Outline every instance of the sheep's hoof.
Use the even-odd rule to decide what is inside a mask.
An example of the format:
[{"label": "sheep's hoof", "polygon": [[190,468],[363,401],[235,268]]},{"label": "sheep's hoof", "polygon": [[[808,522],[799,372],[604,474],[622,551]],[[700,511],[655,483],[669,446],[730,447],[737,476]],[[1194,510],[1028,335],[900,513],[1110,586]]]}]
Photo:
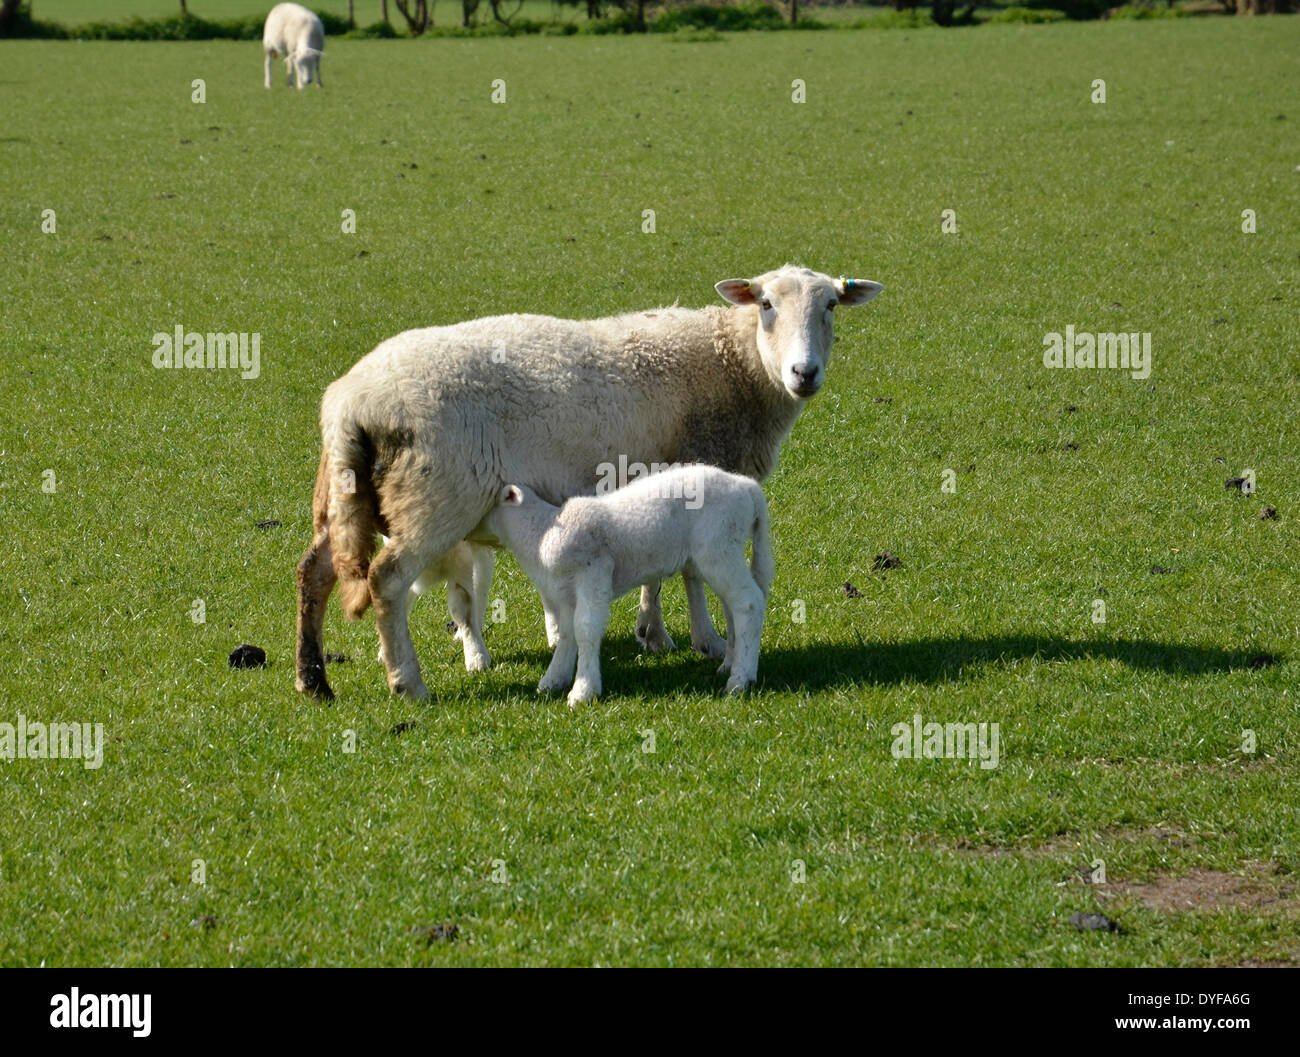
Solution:
[{"label": "sheep's hoof", "polygon": [[676,650],[675,642],[665,629],[659,629],[637,627],[636,636],[645,651],[655,654]]},{"label": "sheep's hoof", "polygon": [[466,657],[465,664],[467,672],[478,672],[487,670],[490,666],[491,662],[490,655],[485,652],[484,653]]},{"label": "sheep's hoof", "polygon": [[747,679],[733,675],[728,681],[724,689],[726,694],[731,695],[740,695],[746,692],[749,687],[755,684],[756,680],[751,678]]},{"label": "sheep's hoof", "polygon": [[413,683],[405,683],[400,680],[390,684],[390,689],[393,694],[405,697],[414,701],[424,701],[429,699],[430,695],[421,678]]},{"label": "sheep's hoof", "polygon": [[537,688],[538,693],[547,693],[563,691],[569,688],[570,684],[567,680],[561,678],[544,676],[539,682]]},{"label": "sheep's hoof", "polygon": [[721,659],[725,657],[727,646],[727,641],[715,632],[711,636],[698,639],[692,638],[692,648],[697,652],[711,659]]},{"label": "sheep's hoof", "polygon": [[295,686],[297,691],[311,696],[315,699],[328,702],[333,700],[335,696],[324,675],[323,671],[311,670],[307,673],[299,673],[295,679]]}]

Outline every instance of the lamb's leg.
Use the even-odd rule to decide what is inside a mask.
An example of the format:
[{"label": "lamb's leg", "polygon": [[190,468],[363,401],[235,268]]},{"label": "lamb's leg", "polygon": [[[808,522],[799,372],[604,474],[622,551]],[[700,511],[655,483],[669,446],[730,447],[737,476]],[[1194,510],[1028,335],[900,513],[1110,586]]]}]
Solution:
[{"label": "lamb's leg", "polygon": [[327,681],[323,651],[323,626],[326,604],[336,580],[327,528],[321,528],[297,568],[298,600],[297,613],[296,690],[324,699],[332,699],[334,695]]},{"label": "lamb's leg", "polygon": [[647,652],[656,653],[670,651],[676,648],[664,625],[660,603],[661,584],[657,581],[643,585],[635,632],[637,638]]},{"label": "lamb's leg", "polygon": [[704,583],[693,564],[688,563],[682,572],[689,607],[692,648],[709,658],[723,658],[727,653],[727,641],[720,636],[714,626],[709,610]]},{"label": "lamb's leg", "polygon": [[323,87],[320,74],[320,58],[318,56],[313,58],[312,69],[313,81],[318,88]]},{"label": "lamb's leg", "polygon": [[275,55],[274,50],[266,50],[264,55],[265,77],[265,88],[271,89],[273,85],[273,66]]},{"label": "lamb's leg", "polygon": [[576,604],[573,625],[578,651],[576,677],[567,703],[571,706],[597,698],[601,693],[600,650],[610,615],[611,591],[610,570],[594,570],[576,586]]},{"label": "lamb's leg", "polygon": [[574,611],[572,605],[556,605],[557,599],[549,599],[544,602],[548,613],[553,614],[557,625],[557,641],[551,662],[538,685],[538,692],[568,689],[572,685],[578,650],[574,632]]},{"label": "lamb's leg", "polygon": [[287,78],[286,82],[288,87],[294,87],[294,68],[293,57],[291,53],[286,53],[285,62],[287,74]]},{"label": "lamb's leg", "polygon": [[543,599],[544,617],[548,647],[553,649],[558,645],[559,639],[559,624],[557,618]]},{"label": "lamb's leg", "polygon": [[766,599],[750,572],[742,551],[732,551],[724,555],[696,559],[700,572],[725,604],[728,621],[728,640],[732,639],[734,629],[730,675],[725,687],[726,693],[739,693],[756,681],[761,633],[765,615]]},{"label": "lamb's leg", "polygon": [[730,674],[734,663],[735,653],[735,618],[730,607],[723,603],[727,634],[725,642],[725,652],[722,662],[717,670],[717,674]]}]

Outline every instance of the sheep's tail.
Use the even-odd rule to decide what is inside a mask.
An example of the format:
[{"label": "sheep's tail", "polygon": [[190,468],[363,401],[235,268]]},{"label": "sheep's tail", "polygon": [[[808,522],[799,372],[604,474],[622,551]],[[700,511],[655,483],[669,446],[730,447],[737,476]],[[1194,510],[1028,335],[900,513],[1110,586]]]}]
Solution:
[{"label": "sheep's tail", "polygon": [[371,478],[372,452],[370,441],[362,427],[345,412],[323,426],[324,445],[329,464],[329,495],[328,518],[333,567],[338,578],[343,611],[348,620],[357,620],[371,603],[368,579],[370,560],[380,528],[378,501]]},{"label": "sheep's tail", "polygon": [[755,515],[752,531],[752,545],[751,574],[762,591],[765,599],[769,597],[775,571],[770,539],[768,507],[761,488],[756,485],[754,498],[755,502]]}]

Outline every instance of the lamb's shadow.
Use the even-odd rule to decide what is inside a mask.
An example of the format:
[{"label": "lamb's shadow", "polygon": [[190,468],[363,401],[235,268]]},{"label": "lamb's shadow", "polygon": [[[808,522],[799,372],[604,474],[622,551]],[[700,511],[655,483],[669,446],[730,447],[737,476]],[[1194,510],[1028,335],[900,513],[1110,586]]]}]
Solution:
[{"label": "lamb's shadow", "polygon": [[[760,655],[759,688],[774,691],[813,691],[858,684],[891,685],[906,682],[933,684],[961,680],[982,666],[1033,661],[1043,663],[1101,660],[1117,660],[1128,668],[1162,672],[1177,676],[1199,676],[1249,668],[1261,650],[1230,650],[1210,645],[1181,644],[1145,639],[1072,639],[1043,635],[1010,635],[1006,636],[933,638],[896,642],[862,642],[766,647]],[[668,658],[681,658],[681,663],[644,664],[638,657],[638,645],[630,636],[607,639],[601,651],[604,681],[608,690],[648,693],[720,689],[725,678],[714,675],[718,663],[682,648]],[[511,657],[514,661],[545,666],[550,660],[550,651],[524,649]]]}]

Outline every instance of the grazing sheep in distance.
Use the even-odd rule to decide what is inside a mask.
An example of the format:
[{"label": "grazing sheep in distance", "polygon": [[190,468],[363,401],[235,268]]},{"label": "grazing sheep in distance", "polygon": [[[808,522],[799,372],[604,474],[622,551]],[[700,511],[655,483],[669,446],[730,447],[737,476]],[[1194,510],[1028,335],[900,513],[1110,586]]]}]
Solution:
[{"label": "grazing sheep in distance", "polygon": [[265,68],[265,87],[271,89],[274,58],[284,55],[287,72],[288,84],[302,89],[306,84],[314,80],[318,87],[322,87],[319,64],[324,45],[324,30],[320,18],[310,10],[296,3],[282,3],[276,5],[269,13],[264,26],[263,41]]},{"label": "grazing sheep in distance", "polygon": [[[721,599],[726,614],[727,646],[720,672],[730,673],[725,691],[736,694],[756,681],[761,632],[773,575],[767,506],[761,487],[751,479],[699,464],[665,470],[598,497],[572,497],[561,508],[547,503],[526,487],[509,484],[482,527],[512,551],[543,598],[558,627],[558,642],[550,665],[538,685],[539,691],[571,689],[567,699],[570,706],[599,697],[602,689],[599,655],[613,600],[645,582],[671,576],[689,565]],[[745,547],[752,540],[752,567],[745,564]]]},{"label": "grazing sheep in distance", "polygon": [[[881,291],[881,285],[788,266],[752,279],[724,280],[715,288],[730,305],[695,310],[672,307],[582,322],[535,315],[501,316],[402,333],[383,342],[328,388],[321,403],[322,453],[313,502],[314,539],[298,568],[296,687],[319,696],[333,696],[323,670],[324,607],[337,579],[346,616],[356,619],[373,603],[391,690],[422,699],[427,693],[408,632],[409,588],[423,570],[471,535],[510,481],[526,485],[550,503],[593,492],[611,465],[700,462],[763,481],[773,468],[781,445],[805,404],[823,385],[833,342],[833,308],[867,303]],[[689,567],[684,571],[693,646],[713,657],[725,655],[725,643],[712,627],[703,585]],[[651,650],[671,648],[653,585],[644,586],[636,635]],[[370,561],[380,531],[391,539]]]}]

